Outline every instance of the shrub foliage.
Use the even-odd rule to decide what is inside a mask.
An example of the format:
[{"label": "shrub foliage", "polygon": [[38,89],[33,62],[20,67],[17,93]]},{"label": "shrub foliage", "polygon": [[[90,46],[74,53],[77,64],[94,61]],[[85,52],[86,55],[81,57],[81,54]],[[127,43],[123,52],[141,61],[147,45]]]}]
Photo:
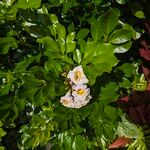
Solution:
[{"label": "shrub foliage", "polygon": [[[135,106],[129,108],[131,103],[124,105],[120,102],[126,103],[131,95],[141,96],[140,93],[145,94],[145,89],[148,84],[150,75],[149,67],[150,55],[148,41],[150,34],[150,24],[148,21],[150,14],[148,1],[124,0],[60,0],[1,0],[0,3],[0,100],[0,149],[14,150],[17,149],[44,149],[50,144],[52,150],[91,150],[124,147],[129,150],[138,149],[146,150],[150,147],[149,128],[150,121],[139,122],[135,118],[137,112]],[[92,98],[88,104],[80,109],[64,107],[60,102],[60,97],[64,95],[69,88],[67,76],[68,72],[77,66],[82,66],[85,73],[89,81],[87,86],[90,88]],[[140,98],[141,104],[137,106],[140,113],[145,113],[140,106],[146,104],[142,100],[144,99],[148,100],[148,97]],[[146,108],[149,113],[150,109]]]}]

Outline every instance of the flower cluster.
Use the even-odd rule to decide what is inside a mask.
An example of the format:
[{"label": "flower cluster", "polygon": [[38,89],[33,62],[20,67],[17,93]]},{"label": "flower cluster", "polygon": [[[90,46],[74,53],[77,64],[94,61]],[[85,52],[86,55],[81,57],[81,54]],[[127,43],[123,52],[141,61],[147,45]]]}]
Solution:
[{"label": "flower cluster", "polygon": [[67,77],[70,81],[71,88],[67,93],[65,96],[62,96],[60,102],[65,106],[71,108],[80,108],[86,105],[92,97],[91,97],[90,93],[90,89],[88,88],[87,87],[86,83],[88,83],[88,80],[85,75],[83,71],[83,70],[82,66],[77,66],[79,67],[76,67],[68,73]]}]

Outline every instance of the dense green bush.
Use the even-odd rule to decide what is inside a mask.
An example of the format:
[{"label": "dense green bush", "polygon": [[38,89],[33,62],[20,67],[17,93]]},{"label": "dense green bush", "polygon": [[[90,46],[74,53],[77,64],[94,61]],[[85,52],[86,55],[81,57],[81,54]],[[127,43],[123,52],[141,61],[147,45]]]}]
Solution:
[{"label": "dense green bush", "polygon": [[[149,147],[149,126],[150,122],[145,122],[142,125],[134,120],[133,113],[126,113],[118,103],[119,99],[128,96],[132,95],[134,91],[144,91],[147,86],[149,78],[146,71],[145,76],[142,71],[141,66],[145,56],[150,62],[150,55],[149,51],[138,51],[141,47],[140,41],[146,41],[148,50],[148,41],[150,33],[150,27],[147,21],[150,16],[150,12],[148,7],[150,2],[146,1],[126,0],[48,0],[1,0],[0,3],[0,99],[0,132],[1,144],[0,149],[12,150],[23,149],[44,149],[48,143],[51,143],[51,149],[57,150],[91,150],[124,147],[129,150],[145,150]],[[87,84],[92,98],[87,105],[80,108],[70,108],[63,106],[60,101],[61,97],[65,95],[72,85],[67,77],[69,71],[78,66],[82,66],[85,75],[89,82]],[[119,139],[117,143],[114,139]]]}]

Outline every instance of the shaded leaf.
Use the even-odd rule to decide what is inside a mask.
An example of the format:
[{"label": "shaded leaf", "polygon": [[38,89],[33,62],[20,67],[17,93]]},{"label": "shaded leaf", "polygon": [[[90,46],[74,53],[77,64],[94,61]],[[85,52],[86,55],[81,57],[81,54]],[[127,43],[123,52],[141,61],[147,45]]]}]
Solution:
[{"label": "shaded leaf", "polygon": [[10,48],[17,48],[18,46],[17,42],[16,42],[15,38],[11,37],[3,37],[5,38],[0,38],[0,54],[7,54]]}]

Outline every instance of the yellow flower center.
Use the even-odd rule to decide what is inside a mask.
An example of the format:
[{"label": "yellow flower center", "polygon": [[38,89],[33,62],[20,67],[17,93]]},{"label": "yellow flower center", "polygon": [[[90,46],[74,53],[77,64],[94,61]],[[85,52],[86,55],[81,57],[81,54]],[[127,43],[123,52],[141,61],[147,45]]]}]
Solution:
[{"label": "yellow flower center", "polygon": [[77,81],[81,79],[82,75],[81,71],[75,71],[74,75],[74,79]]},{"label": "yellow flower center", "polygon": [[63,102],[63,104],[67,105],[68,104],[71,102],[67,99],[64,99]]},{"label": "yellow flower center", "polygon": [[78,95],[82,95],[85,94],[85,90],[83,89],[79,89],[77,92]]}]

